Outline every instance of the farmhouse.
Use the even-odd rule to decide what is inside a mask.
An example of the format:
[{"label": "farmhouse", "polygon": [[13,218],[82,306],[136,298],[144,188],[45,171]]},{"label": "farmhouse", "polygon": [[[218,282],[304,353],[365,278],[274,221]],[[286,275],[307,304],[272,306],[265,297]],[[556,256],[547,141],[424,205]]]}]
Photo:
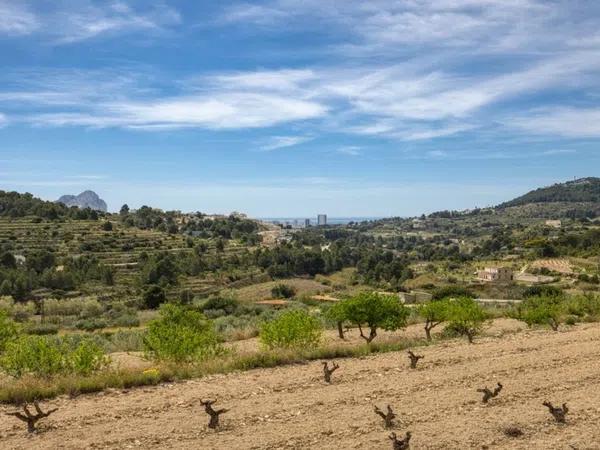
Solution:
[{"label": "farmhouse", "polygon": [[506,267],[487,267],[478,272],[478,278],[483,281],[494,282],[508,282],[513,280],[513,275],[512,270]]},{"label": "farmhouse", "polygon": [[560,227],[561,229],[562,224],[561,220],[546,220],[545,223],[546,226],[559,229]]}]

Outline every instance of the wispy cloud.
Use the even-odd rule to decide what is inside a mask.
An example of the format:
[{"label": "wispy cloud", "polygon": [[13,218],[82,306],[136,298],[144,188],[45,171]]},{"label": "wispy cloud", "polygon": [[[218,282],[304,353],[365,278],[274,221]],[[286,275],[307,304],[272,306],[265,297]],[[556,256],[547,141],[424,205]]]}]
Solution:
[{"label": "wispy cloud", "polygon": [[359,156],[361,153],[362,147],[358,146],[344,146],[340,147],[335,150],[336,152],[344,155],[353,156]]},{"label": "wispy cloud", "polygon": [[279,149],[284,148],[295,146],[309,141],[314,138],[307,136],[274,136],[266,140],[268,141],[259,148],[264,151],[271,151]]},{"label": "wispy cloud", "polygon": [[533,134],[554,135],[572,138],[600,138],[600,108],[588,108],[558,107],[534,110],[529,114],[514,118],[507,121],[508,124]]},{"label": "wispy cloud", "polygon": [[8,121],[7,117],[4,114],[0,113],[0,128],[4,126],[5,126]]},{"label": "wispy cloud", "polygon": [[11,0],[0,0],[0,34],[15,35],[22,35],[31,33],[38,28],[39,24],[36,16],[21,3]]},{"label": "wispy cloud", "polygon": [[157,31],[169,26],[176,25],[181,22],[181,16],[176,10],[161,3],[141,9],[135,9],[127,1],[101,2],[95,2],[91,0],[83,0],[76,2],[60,2],[50,3],[41,11],[34,10],[38,3],[25,1],[11,1],[1,0],[0,5],[0,33],[11,35],[24,35],[36,33],[46,37],[46,43],[57,44],[68,44],[94,38],[101,35],[114,35],[134,32],[142,30],[149,31]]}]

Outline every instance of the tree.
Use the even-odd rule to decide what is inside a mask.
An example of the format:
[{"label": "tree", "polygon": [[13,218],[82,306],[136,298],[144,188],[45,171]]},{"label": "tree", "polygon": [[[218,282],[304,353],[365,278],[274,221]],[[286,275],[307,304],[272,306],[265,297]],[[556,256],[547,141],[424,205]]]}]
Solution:
[{"label": "tree", "polygon": [[126,204],[124,204],[120,209],[119,213],[122,218],[127,216],[129,214],[130,210],[129,206]]},{"label": "tree", "polygon": [[155,309],[159,307],[163,303],[166,301],[166,294],[164,290],[161,286],[155,285],[150,285],[143,294],[143,298],[144,306],[149,309]]},{"label": "tree", "polygon": [[113,226],[111,222],[107,220],[108,221],[103,222],[102,226],[102,230],[108,232],[112,231],[113,230]]},{"label": "tree", "polygon": [[2,266],[8,268],[14,269],[18,266],[17,265],[16,259],[13,254],[9,252],[5,252],[0,255],[0,266]]},{"label": "tree", "polygon": [[296,291],[295,287],[281,283],[274,286],[271,290],[271,294],[273,298],[283,298],[288,299],[294,297]]},{"label": "tree", "polygon": [[[355,296],[339,303],[339,317],[356,325],[359,329],[360,335],[367,343],[371,343],[377,335],[377,330],[381,328],[388,331],[394,331],[407,325],[406,321],[409,315],[409,311],[399,300],[396,296],[382,294],[375,292],[362,292]],[[369,330],[369,334],[365,336],[362,326],[366,325]]]},{"label": "tree", "polygon": [[425,319],[424,329],[426,334],[427,341],[432,341],[431,330],[447,319],[448,307],[449,305],[447,300],[433,300],[418,307],[418,312],[421,317]]},{"label": "tree", "polygon": [[474,336],[480,333],[487,318],[484,310],[477,302],[470,298],[464,297],[450,301],[447,312],[448,329],[462,336],[467,336],[469,343],[473,343]]}]

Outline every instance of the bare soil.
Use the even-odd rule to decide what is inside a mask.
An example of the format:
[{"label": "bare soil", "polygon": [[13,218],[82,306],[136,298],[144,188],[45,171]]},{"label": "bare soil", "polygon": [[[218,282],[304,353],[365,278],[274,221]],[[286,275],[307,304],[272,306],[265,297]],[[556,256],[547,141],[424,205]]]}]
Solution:
[{"label": "bare soil", "polygon": [[[412,433],[411,449],[600,449],[600,324],[585,324],[559,332],[529,330],[482,338],[471,346],[458,339],[415,350],[426,357],[411,371],[406,353],[390,353],[356,359],[342,359],[330,385],[323,382],[321,362],[216,376],[174,384],[48,401],[42,407],[60,407],[59,411],[40,423],[41,432],[28,438],[21,422],[0,414],[0,449],[121,449],[132,448],[155,449],[392,449],[388,436],[393,431],[402,436],[409,429]],[[215,407],[231,408],[229,412],[221,416],[222,428],[216,432],[207,428],[208,418],[200,404],[200,399],[219,398]],[[557,405],[567,402],[570,409],[566,425],[556,424],[542,403],[545,399]],[[381,418],[373,412],[374,404],[384,409],[389,403],[398,415],[394,430],[383,429]],[[498,381],[505,385],[500,395],[484,405],[476,389],[495,386]],[[521,437],[508,437],[503,430],[508,426],[517,427],[524,433]],[[1,413],[14,409],[3,405]]]}]

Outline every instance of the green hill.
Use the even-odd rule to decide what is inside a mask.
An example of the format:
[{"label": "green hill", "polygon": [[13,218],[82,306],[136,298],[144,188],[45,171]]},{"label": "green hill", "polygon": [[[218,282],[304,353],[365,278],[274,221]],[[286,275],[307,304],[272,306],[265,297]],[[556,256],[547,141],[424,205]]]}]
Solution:
[{"label": "green hill", "polygon": [[563,183],[558,183],[551,186],[540,188],[529,192],[524,195],[499,205],[498,208],[500,209],[537,203],[557,203],[561,202],[574,203],[600,203],[600,178],[593,177],[589,177]]}]

